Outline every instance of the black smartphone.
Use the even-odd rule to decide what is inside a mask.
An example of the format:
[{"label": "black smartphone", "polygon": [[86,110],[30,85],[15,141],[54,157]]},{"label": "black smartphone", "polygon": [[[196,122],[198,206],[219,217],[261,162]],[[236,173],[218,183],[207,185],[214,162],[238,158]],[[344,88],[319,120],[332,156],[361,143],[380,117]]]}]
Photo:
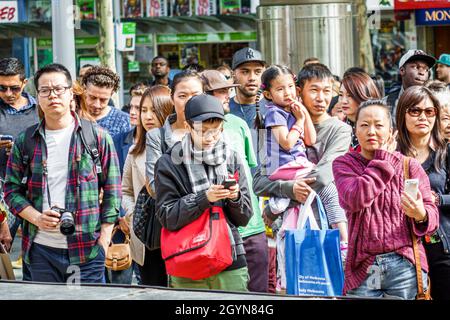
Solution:
[{"label": "black smartphone", "polygon": [[9,135],[0,135],[0,141],[13,141],[13,136]]},{"label": "black smartphone", "polygon": [[222,186],[223,185],[225,189],[230,189],[230,187],[235,186],[237,183],[235,179],[226,179],[222,182]]}]

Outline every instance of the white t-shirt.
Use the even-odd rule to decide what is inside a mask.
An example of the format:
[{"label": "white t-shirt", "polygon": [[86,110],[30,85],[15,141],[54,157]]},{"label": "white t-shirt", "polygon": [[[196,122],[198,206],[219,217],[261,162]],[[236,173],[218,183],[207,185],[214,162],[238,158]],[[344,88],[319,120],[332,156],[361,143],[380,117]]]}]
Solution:
[{"label": "white t-shirt", "polygon": [[[47,149],[47,167],[48,175],[46,184],[50,192],[51,204],[50,208],[47,193],[47,189],[43,190],[43,211],[50,209],[51,206],[57,206],[61,208],[65,208],[65,202],[69,165],[69,150],[71,140],[75,126],[74,120],[71,125],[66,128],[57,130],[45,130],[45,137]],[[68,249],[67,237],[61,233],[59,227],[54,231],[47,231],[39,230],[33,242],[50,247],[64,249]]]}]

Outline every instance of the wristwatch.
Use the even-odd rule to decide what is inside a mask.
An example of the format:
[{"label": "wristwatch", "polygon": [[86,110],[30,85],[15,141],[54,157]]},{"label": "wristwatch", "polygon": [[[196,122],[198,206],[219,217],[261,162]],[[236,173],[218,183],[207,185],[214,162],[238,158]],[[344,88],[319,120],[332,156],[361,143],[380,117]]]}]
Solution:
[{"label": "wristwatch", "polygon": [[427,222],[428,218],[428,217],[427,213],[424,218],[425,219],[419,220],[420,221],[414,219],[414,222],[417,224],[422,224],[426,222]]}]

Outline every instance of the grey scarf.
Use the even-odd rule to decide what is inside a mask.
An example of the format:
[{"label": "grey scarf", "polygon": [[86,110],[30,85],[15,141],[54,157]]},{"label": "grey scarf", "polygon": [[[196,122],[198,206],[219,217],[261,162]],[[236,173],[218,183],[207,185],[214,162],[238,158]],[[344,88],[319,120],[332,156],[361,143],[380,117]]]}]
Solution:
[{"label": "grey scarf", "polygon": [[193,192],[196,193],[207,190],[211,184],[221,184],[224,179],[228,176],[227,165],[227,159],[229,156],[229,149],[222,137],[219,139],[214,147],[208,150],[199,150],[194,145],[190,134],[186,134],[183,138],[181,143],[183,152],[183,163],[186,167]]}]

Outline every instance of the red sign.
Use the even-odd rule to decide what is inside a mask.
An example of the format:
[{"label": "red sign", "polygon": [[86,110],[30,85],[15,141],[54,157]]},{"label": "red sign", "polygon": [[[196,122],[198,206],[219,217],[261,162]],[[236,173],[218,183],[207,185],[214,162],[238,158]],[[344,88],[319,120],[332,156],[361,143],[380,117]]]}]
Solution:
[{"label": "red sign", "polygon": [[440,8],[449,8],[450,6],[450,0],[395,0],[394,7],[395,10],[412,10],[419,9]]}]

